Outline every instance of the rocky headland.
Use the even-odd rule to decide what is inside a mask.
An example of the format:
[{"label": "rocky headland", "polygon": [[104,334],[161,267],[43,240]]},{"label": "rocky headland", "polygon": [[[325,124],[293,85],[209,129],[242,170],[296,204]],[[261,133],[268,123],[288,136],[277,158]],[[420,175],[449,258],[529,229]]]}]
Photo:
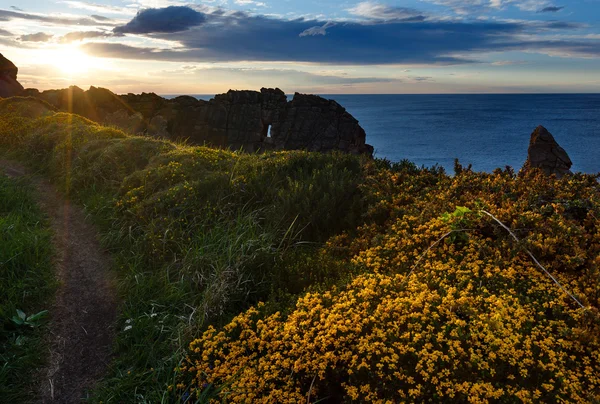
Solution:
[{"label": "rocky headland", "polygon": [[335,150],[358,154],[372,154],[373,148],[366,143],[366,133],[355,118],[336,102],[317,96],[296,93],[291,101],[287,101],[286,95],[279,89],[264,88],[259,91],[231,91],[216,96],[208,102],[188,96],[180,96],[169,100],[152,93],[117,95],[104,88],[91,87],[86,91],[74,86],[67,89],[40,92],[34,89],[23,90],[22,94],[43,100],[61,110],[76,113],[99,123],[116,126],[131,133],[139,133],[176,140],[186,140],[193,144],[200,144],[244,150],[250,152],[262,150],[293,150],[300,149],[323,152]]},{"label": "rocky headland", "polygon": [[[75,86],[64,89],[41,91],[34,89],[24,89],[17,79],[18,69],[13,63],[0,54],[0,99],[15,96],[31,97],[43,101],[58,110],[75,113],[98,123],[117,127],[127,132],[174,140],[184,140],[192,144],[243,150],[249,152],[272,150],[303,150],[323,152],[337,150],[354,154],[373,155],[373,147],[366,143],[366,133],[357,120],[335,101],[318,96],[296,93],[290,102],[282,89],[263,88],[259,91],[231,90],[206,101],[189,96],[184,96],[168,99],[152,93],[118,95],[107,89],[91,86],[87,91]],[[566,152],[544,126],[538,126],[531,135],[527,159],[522,169],[539,168],[547,175],[555,175],[560,178],[571,173],[572,162]]]},{"label": "rocky headland", "polygon": [[280,89],[263,88],[259,91],[239,91],[231,90],[224,94],[217,95],[208,102],[188,96],[167,99],[153,93],[117,95],[107,89],[92,86],[87,91],[75,86],[58,90],[39,91],[35,89],[24,89],[17,81],[17,68],[12,62],[0,56],[0,97],[22,96],[40,99],[60,110],[75,113],[102,124],[115,126],[134,134],[143,134],[175,140],[185,140],[193,144],[240,149],[250,152],[262,150],[303,150],[324,152],[336,150],[356,154],[373,154],[373,148],[366,143],[366,133],[355,118],[336,102],[318,96],[296,93],[290,102]]}]

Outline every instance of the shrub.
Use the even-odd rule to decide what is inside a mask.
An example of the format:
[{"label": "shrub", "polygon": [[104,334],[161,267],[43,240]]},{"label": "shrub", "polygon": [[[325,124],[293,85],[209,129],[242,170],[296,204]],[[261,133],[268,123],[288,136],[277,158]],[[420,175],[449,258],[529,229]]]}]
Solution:
[{"label": "shrub", "polygon": [[[367,179],[368,223],[355,234],[335,237],[326,245],[327,252],[347,255],[358,272],[363,272],[346,285],[303,295],[289,313],[271,313],[260,304],[236,317],[221,329],[211,327],[190,345],[187,359],[180,369],[179,395],[209,396],[234,402],[261,401],[295,401],[318,400],[370,402],[410,401],[531,402],[594,402],[600,399],[599,280],[600,234],[597,219],[600,213],[599,186],[594,176],[576,175],[560,181],[534,172],[517,179],[511,171],[482,174],[464,171],[451,178],[430,170],[415,172],[407,166],[398,170],[378,169]],[[532,251],[568,290],[587,306],[581,309],[522,252],[525,247]],[[519,234],[522,243],[517,243],[489,217],[476,214],[483,209],[490,210]],[[459,231],[462,237],[447,237],[450,230]]]}]

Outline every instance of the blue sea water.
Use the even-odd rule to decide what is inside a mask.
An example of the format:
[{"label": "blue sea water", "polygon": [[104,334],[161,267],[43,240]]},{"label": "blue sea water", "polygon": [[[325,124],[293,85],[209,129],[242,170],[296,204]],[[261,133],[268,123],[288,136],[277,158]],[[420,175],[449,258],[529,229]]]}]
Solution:
[{"label": "blue sea water", "polygon": [[572,170],[590,173],[600,173],[600,94],[496,94],[492,95],[322,95],[326,98],[335,100],[343,106],[358,120],[367,133],[367,142],[375,147],[375,156],[395,161],[407,159],[419,165],[431,166],[438,163],[452,173],[455,157],[464,165],[472,164],[474,170],[491,172],[496,168],[509,165],[518,170],[525,162],[531,132],[539,125],[545,126],[569,155],[574,164]]}]

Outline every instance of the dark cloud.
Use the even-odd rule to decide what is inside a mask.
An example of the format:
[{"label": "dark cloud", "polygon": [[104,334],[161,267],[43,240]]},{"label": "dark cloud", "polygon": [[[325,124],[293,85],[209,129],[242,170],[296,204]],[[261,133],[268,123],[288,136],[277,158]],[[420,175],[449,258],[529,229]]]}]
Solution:
[{"label": "dark cloud", "polygon": [[537,12],[541,13],[554,12],[558,12],[564,9],[566,7],[562,6],[558,7],[559,6],[550,6],[543,8]]},{"label": "dark cloud", "polygon": [[81,45],[80,49],[92,55],[101,57],[127,59],[148,60],[193,60],[193,58],[186,58],[178,59],[175,52],[167,51],[158,52],[158,50],[154,48],[145,48],[135,47],[127,45],[115,43],[100,43],[92,42]]},{"label": "dark cloud", "polygon": [[7,36],[13,36],[13,34],[8,31],[1,29],[0,30],[0,36],[6,37]]},{"label": "dark cloud", "polygon": [[585,25],[578,23],[569,22],[561,21],[550,21],[542,24],[543,28],[552,30],[553,29],[557,29],[561,30],[568,29],[579,29],[585,27]]},{"label": "dark cloud", "polygon": [[[514,49],[532,50],[547,49],[548,44],[523,40],[547,31],[581,28],[580,24],[552,21],[548,22],[450,21],[427,19],[408,23],[400,19],[332,22],[301,19],[287,20],[243,13],[200,13],[185,7],[175,9],[187,9],[197,14],[184,13],[188,16],[195,15],[195,21],[187,18],[164,21],[157,16],[170,15],[173,6],[163,9],[153,9],[152,14],[146,15],[142,12],[126,25],[113,30],[119,33],[131,32],[149,34],[153,38],[172,41],[178,45],[172,49],[144,48],[112,43],[87,43],[82,48],[94,55],[114,58],[195,62],[259,61],[304,62],[357,65],[396,64],[456,64],[477,62],[470,56],[483,52],[497,52]],[[597,41],[576,43],[566,41],[552,43],[561,52],[566,51],[584,55],[597,55]],[[393,11],[407,13],[402,10],[377,9],[361,10],[365,14],[388,15]]]},{"label": "dark cloud", "polygon": [[184,6],[169,6],[169,7],[158,9],[151,8],[142,10],[130,21],[125,25],[115,28],[113,32],[122,34],[129,33],[138,34],[161,33],[173,33],[187,30],[203,23],[206,19],[205,14]]},{"label": "dark cloud", "polygon": [[10,8],[17,11],[22,11],[20,12],[24,11],[24,10],[18,7],[14,6],[10,6]]},{"label": "dark cloud", "polygon": [[85,26],[114,26],[114,23],[104,22],[100,22],[93,19],[84,17],[82,18],[74,18],[51,16],[14,11],[0,9],[0,21],[7,21],[15,19],[20,19],[43,22],[50,24],[66,26],[78,26],[76,25]]},{"label": "dark cloud", "polygon": [[[360,64],[423,63],[444,64],[463,63],[469,61],[452,55],[482,48],[494,47],[499,40],[522,31],[523,26],[513,23],[475,23],[424,21],[407,24],[403,22],[369,23],[345,22],[332,25],[322,21],[301,19],[285,20],[245,15],[211,18],[208,23],[185,32],[157,36],[160,38],[179,42],[187,49],[186,53],[196,60],[215,61],[293,61],[327,63]],[[307,32],[315,31],[315,27],[326,27],[327,35],[306,35]]]},{"label": "dark cloud", "polygon": [[522,25],[509,23],[477,23],[423,22],[410,24],[398,23],[375,24],[343,23],[327,27],[327,35],[299,36],[317,27],[326,27],[326,22],[299,19],[291,21],[273,19],[257,16],[221,20],[220,26],[216,26],[215,21],[180,33],[153,35],[162,39],[176,41],[183,45],[183,49],[168,49],[138,48],[119,44],[99,43],[83,45],[89,52],[96,55],[134,59],[144,59],[215,62],[222,61],[287,61],[350,64],[422,63],[443,64],[465,63],[470,61],[451,55],[481,49],[494,49],[498,40],[523,31]]},{"label": "dark cloud", "polygon": [[60,38],[60,42],[65,43],[69,43],[86,39],[98,38],[114,36],[111,32],[99,31],[79,31],[77,32],[71,32],[66,34]]},{"label": "dark cloud", "polygon": [[21,35],[19,38],[20,41],[29,42],[47,42],[54,37],[52,36],[54,35],[43,33],[45,32],[39,32],[33,34]]}]

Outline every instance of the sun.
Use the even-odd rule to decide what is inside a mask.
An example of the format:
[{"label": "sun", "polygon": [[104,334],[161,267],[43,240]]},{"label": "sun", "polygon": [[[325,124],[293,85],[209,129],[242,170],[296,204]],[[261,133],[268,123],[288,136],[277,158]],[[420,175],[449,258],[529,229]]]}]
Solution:
[{"label": "sun", "polygon": [[76,76],[98,67],[98,63],[96,59],[84,53],[76,46],[66,46],[53,51],[53,63],[58,69],[71,76]]}]

